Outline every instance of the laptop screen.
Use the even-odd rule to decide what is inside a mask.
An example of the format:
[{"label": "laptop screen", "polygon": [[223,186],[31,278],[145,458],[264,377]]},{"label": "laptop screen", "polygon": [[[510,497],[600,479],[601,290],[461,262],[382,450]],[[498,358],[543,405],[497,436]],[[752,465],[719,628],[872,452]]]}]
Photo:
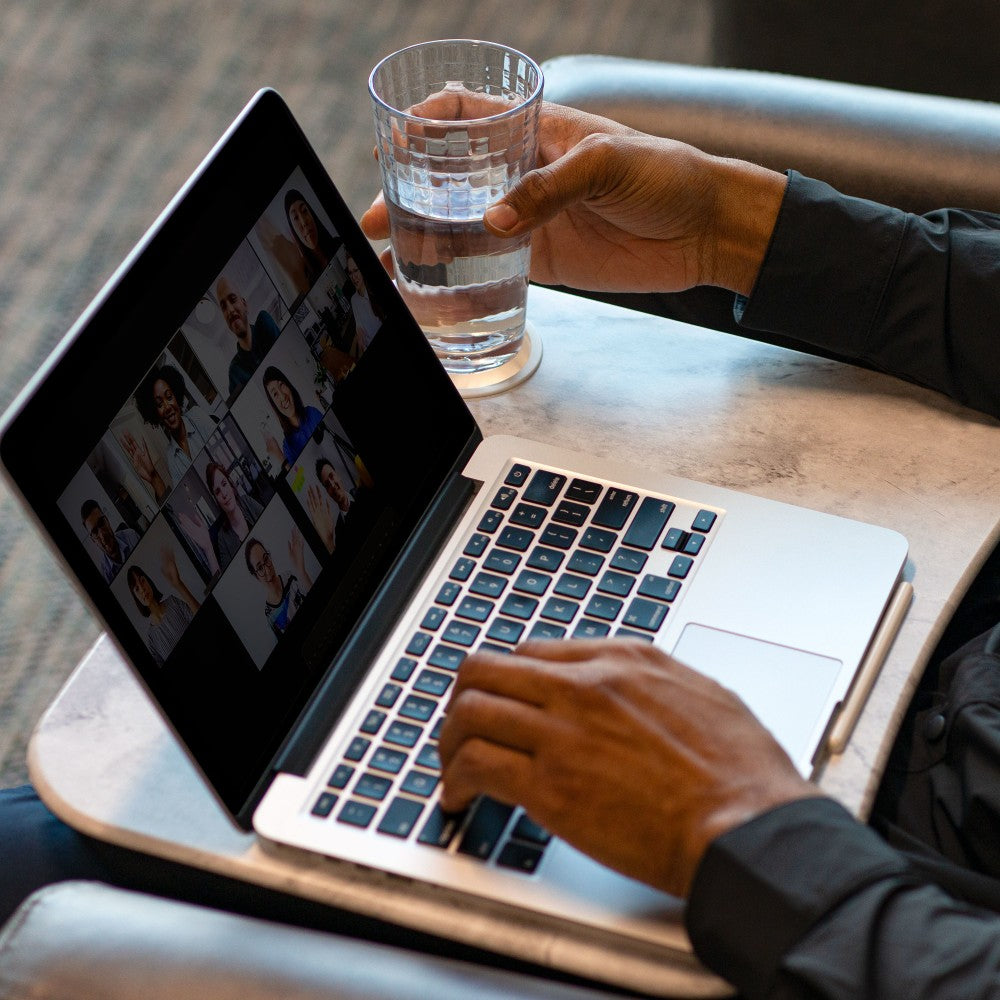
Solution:
[{"label": "laptop screen", "polygon": [[[261,93],[84,317],[18,409],[5,433],[3,458],[9,474],[229,810],[237,815],[380,581],[477,428],[371,249],[277,94]],[[323,644],[316,655],[315,625],[323,615]]]}]

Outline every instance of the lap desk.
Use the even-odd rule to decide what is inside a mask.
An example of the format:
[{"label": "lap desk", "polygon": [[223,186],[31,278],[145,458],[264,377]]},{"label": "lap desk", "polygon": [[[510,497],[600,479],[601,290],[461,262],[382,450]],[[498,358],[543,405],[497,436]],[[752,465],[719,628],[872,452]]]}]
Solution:
[{"label": "lap desk", "polygon": [[[540,288],[532,288],[528,315],[544,349],[540,368],[530,379],[505,394],[476,399],[470,404],[484,433],[524,435],[565,447],[661,468],[674,474],[893,528],[906,536],[911,547],[905,575],[915,590],[912,604],[843,752],[830,757],[819,775],[820,786],[862,818],[868,813],[898,723],[927,658],[964,591],[997,539],[1000,472],[990,460],[1000,443],[998,425],[931,392],[875,373]],[[269,853],[228,821],[107,639],[102,638],[86,656],[37,727],[29,752],[30,775],[46,804],[71,825],[95,837],[277,889],[399,921],[391,879],[378,884],[328,863],[305,867]],[[518,925],[417,897],[401,921],[415,927],[445,926],[456,939],[545,965],[659,995],[711,995],[720,985],[694,962],[667,967],[653,953],[608,950],[541,926]]]}]

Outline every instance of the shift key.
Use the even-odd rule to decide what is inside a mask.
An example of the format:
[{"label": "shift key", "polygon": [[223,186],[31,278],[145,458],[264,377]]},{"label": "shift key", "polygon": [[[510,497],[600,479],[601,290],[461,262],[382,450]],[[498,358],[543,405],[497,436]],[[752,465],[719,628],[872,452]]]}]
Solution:
[{"label": "shift key", "polygon": [[675,508],[675,503],[653,497],[645,497],[642,502],[623,540],[624,544],[649,551],[654,548],[663,529]]}]

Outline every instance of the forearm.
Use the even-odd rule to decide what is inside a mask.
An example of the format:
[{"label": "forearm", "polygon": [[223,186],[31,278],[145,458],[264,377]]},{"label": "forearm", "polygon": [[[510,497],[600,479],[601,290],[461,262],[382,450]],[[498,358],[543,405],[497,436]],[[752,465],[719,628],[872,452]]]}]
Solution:
[{"label": "forearm", "polygon": [[993,996],[1000,982],[1000,916],[965,904],[923,880],[900,855],[831,801],[814,801],[782,807],[720,838],[709,851],[695,879],[688,910],[688,928],[699,956],[713,969],[731,980],[747,998],[852,998],[875,995],[881,1000]]},{"label": "forearm", "polygon": [[941,391],[968,406],[1000,416],[1000,381],[995,376],[996,318],[1000,313],[1000,217],[950,210],[919,217],[871,202],[844,197],[823,184],[792,174],[767,255],[740,322],[743,329],[793,338],[804,345],[847,358]]}]

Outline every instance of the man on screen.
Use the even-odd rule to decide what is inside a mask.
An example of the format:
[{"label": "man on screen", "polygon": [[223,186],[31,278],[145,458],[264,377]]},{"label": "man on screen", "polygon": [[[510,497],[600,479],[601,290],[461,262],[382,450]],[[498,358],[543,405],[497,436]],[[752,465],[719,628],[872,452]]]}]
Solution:
[{"label": "man on screen", "polygon": [[222,276],[216,286],[216,297],[225,322],[236,339],[236,351],[229,365],[229,391],[230,397],[246,384],[278,337],[280,332],[272,316],[265,309],[259,312],[254,322],[250,323],[247,299],[242,295],[228,278]]},{"label": "man on screen", "polygon": [[85,531],[100,553],[99,565],[106,582],[111,583],[138,542],[140,536],[133,529],[123,526],[116,531],[112,529],[110,521],[98,503],[92,499],[86,499],[82,505],[81,510],[82,523]]}]

